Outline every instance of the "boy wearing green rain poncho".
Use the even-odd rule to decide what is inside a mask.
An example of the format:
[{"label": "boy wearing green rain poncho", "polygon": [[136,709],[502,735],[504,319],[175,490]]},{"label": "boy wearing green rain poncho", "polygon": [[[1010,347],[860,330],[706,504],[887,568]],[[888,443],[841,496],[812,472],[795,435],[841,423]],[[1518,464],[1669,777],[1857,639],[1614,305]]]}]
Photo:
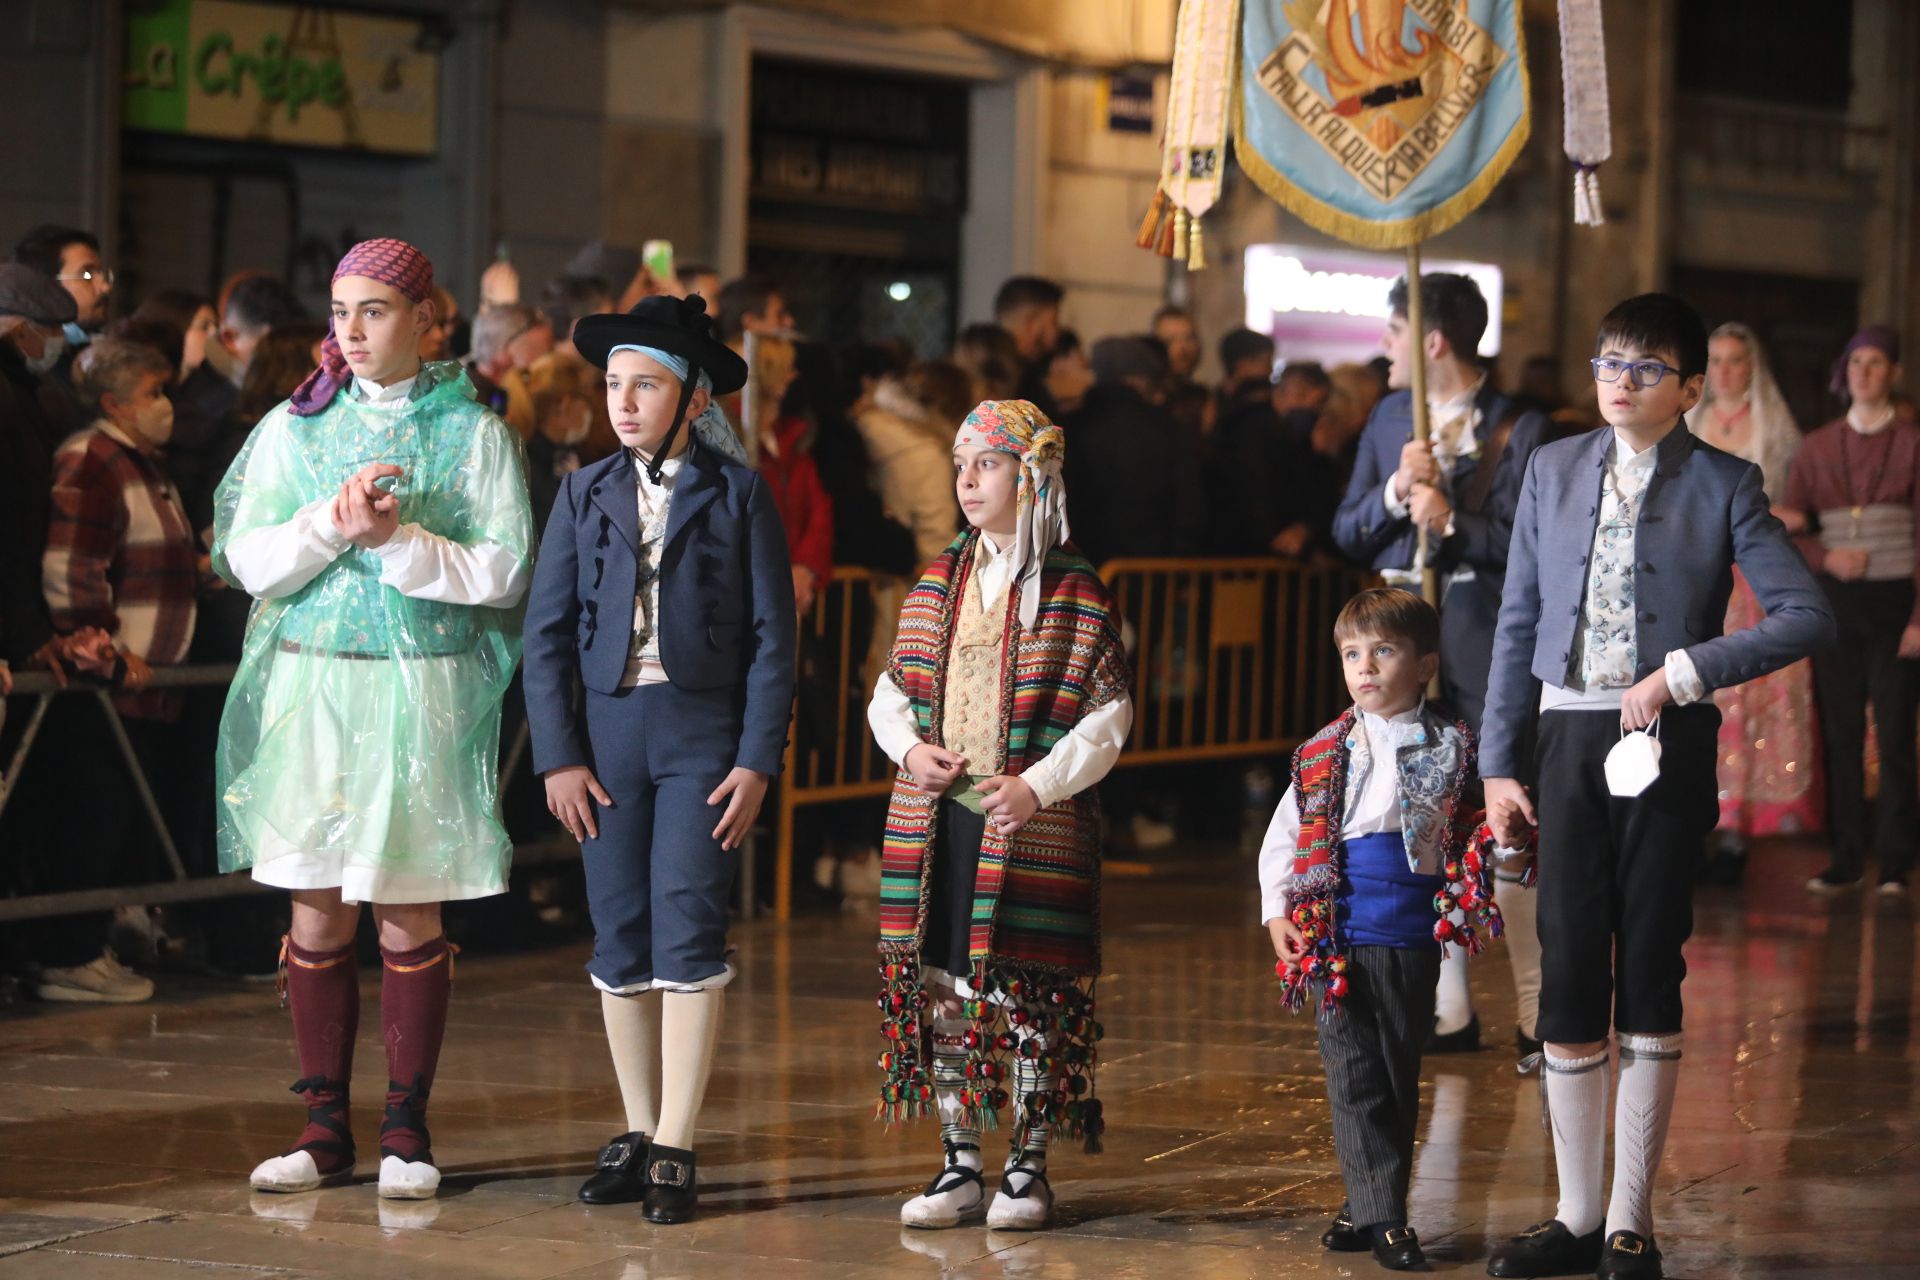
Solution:
[{"label": "boy wearing green rain poncho", "polygon": [[339,264],[332,283],[332,327],[319,369],[257,427],[217,493],[215,565],[224,578],[257,598],[224,714],[218,759],[221,865],[292,892],[292,927],[283,947],[284,992],[293,1018],[308,1123],[293,1147],[252,1171],[255,1190],[293,1192],[351,1178],[355,1164],[348,1094],[360,1002],[353,941],[362,903],[373,903],[383,961],[381,1005],[388,1079],[378,1191],[391,1198],[429,1198],[439,1185],[424,1116],[445,1026],[454,955],[440,921],[440,903],[504,891],[512,848],[496,812],[500,703],[519,656],[519,608],[530,574],[530,514],[520,447],[509,427],[481,405],[459,365],[419,361],[418,338],[432,322],[432,265],[415,247],[390,239],[361,242]]}]

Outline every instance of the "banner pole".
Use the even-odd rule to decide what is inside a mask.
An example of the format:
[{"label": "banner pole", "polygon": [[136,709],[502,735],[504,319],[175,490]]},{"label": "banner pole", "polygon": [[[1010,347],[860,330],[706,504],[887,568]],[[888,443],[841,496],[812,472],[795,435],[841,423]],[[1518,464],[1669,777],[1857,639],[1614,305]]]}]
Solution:
[{"label": "banner pole", "polygon": [[[1421,282],[1421,254],[1419,241],[1414,241],[1406,247],[1407,306],[1413,421],[1413,440],[1424,443],[1430,439],[1430,418],[1426,388],[1427,382],[1423,304]],[[1416,566],[1420,573],[1423,598],[1437,607],[1439,603],[1437,574],[1429,561],[1430,551],[1429,531],[1423,523],[1417,526]]]}]

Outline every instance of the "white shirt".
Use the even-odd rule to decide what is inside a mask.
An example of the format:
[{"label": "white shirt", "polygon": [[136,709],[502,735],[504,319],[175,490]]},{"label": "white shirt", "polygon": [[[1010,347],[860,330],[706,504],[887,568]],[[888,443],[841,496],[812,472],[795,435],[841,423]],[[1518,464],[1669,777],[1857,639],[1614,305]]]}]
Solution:
[{"label": "white shirt", "polygon": [[[508,607],[517,602],[527,589],[531,564],[497,543],[484,540],[461,544],[408,522],[398,526],[387,542],[372,550],[381,562],[380,582],[411,597],[472,606]],[[262,599],[285,597],[305,587],[353,544],[332,524],[332,494],[304,505],[282,524],[254,529],[230,540],[225,551],[228,566],[249,594]],[[408,402],[417,378],[404,379],[386,388],[356,375],[349,394],[370,407],[392,409]]]},{"label": "white shirt", "polygon": [[[1617,528],[1609,528],[1622,518],[1623,505],[1636,509],[1651,483],[1657,460],[1657,444],[1636,453],[1616,430],[1615,445],[1607,462],[1591,557],[1592,573],[1600,572],[1603,558],[1631,565],[1635,552],[1637,510],[1633,510],[1623,538]],[[1543,682],[1539,709],[1619,710],[1632,679],[1625,685],[1592,685],[1569,672],[1567,685],[1559,686]],[[1663,666],[1675,705],[1689,705],[1707,696],[1690,656],[1681,648],[1666,653]],[[1608,640],[1600,633],[1608,619],[1592,613],[1593,581],[1591,576],[1583,603],[1575,650],[1576,662]],[[1632,605],[1628,602],[1626,625],[1632,622]]]},{"label": "white shirt", "polygon": [[[1424,741],[1425,730],[1417,707],[1388,718],[1361,711],[1347,742],[1341,840],[1401,831],[1398,754],[1402,747]],[[1290,785],[1271,821],[1261,847],[1258,864],[1263,924],[1288,913],[1288,894],[1300,825],[1299,798]],[[1437,847],[1420,852],[1417,869],[1422,875],[1440,872]]]},{"label": "white shirt", "polygon": [[667,682],[668,677],[659,655],[659,625],[660,562],[665,543],[665,531],[673,494],[685,455],[665,459],[661,467],[661,484],[655,485],[646,474],[644,461],[634,459],[637,493],[639,544],[637,559],[637,586],[628,662],[621,684],[627,687]]},{"label": "white shirt", "polygon": [[[1113,767],[1132,727],[1133,711],[1129,695],[1123,694],[1085,716],[1040,759],[1020,775],[1033,791],[1042,809],[1072,796],[1099,782]],[[924,742],[910,701],[885,670],[879,674],[867,712],[869,725],[880,748],[896,766],[904,768],[907,753]],[[979,575],[981,608],[1009,588],[1014,561],[985,534],[977,542],[974,572]]]},{"label": "white shirt", "polygon": [[1891,425],[1895,418],[1895,411],[1892,405],[1887,406],[1871,420],[1866,419],[1859,405],[1849,408],[1846,420],[1855,431],[1864,436],[1871,436],[1879,434]]}]

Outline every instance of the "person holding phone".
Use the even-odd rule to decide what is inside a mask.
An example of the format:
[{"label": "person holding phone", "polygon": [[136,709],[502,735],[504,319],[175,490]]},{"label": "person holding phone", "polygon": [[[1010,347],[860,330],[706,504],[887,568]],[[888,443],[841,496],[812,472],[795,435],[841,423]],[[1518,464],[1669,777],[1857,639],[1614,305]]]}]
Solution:
[{"label": "person holding phone", "polygon": [[332,322],[320,367],[257,426],[216,493],[214,569],[257,599],[224,712],[217,761],[221,869],[251,868],[254,880],[292,892],[292,927],[283,945],[283,988],[293,1019],[307,1123],[292,1149],[253,1170],[255,1190],[293,1193],[352,1177],[356,1155],[349,1120],[349,1083],[360,1006],[354,942],[362,904],[373,904],[383,962],[381,1009],[389,1082],[380,1132],[382,1197],[430,1198],[440,1183],[425,1118],[447,1016],[455,952],[442,931],[440,903],[503,892],[513,849],[498,815],[497,766],[501,702],[519,656],[519,609],[530,575],[531,519],[520,448],[509,426],[482,405],[459,364],[421,362],[418,342],[433,322],[433,265],[413,245],[387,238],[355,245],[332,277]]}]

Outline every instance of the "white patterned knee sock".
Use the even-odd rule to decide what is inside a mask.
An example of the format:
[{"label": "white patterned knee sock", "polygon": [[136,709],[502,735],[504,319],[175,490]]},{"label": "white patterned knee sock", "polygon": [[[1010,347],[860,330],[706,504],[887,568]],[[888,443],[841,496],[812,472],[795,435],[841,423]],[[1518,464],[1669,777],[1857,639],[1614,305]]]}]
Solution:
[{"label": "white patterned knee sock", "polygon": [[1648,1238],[1653,1235],[1651,1201],[1675,1100],[1683,1037],[1679,1032],[1667,1035],[1621,1034],[1619,1079],[1614,1124],[1615,1162],[1612,1192],[1606,1216],[1606,1234],[1627,1230]]},{"label": "white patterned knee sock", "polygon": [[1586,1235],[1601,1225],[1608,1083],[1608,1055],[1604,1045],[1599,1053],[1569,1060],[1557,1057],[1549,1047],[1544,1056],[1544,1076],[1553,1138],[1559,1193],[1555,1216],[1576,1236]]}]

